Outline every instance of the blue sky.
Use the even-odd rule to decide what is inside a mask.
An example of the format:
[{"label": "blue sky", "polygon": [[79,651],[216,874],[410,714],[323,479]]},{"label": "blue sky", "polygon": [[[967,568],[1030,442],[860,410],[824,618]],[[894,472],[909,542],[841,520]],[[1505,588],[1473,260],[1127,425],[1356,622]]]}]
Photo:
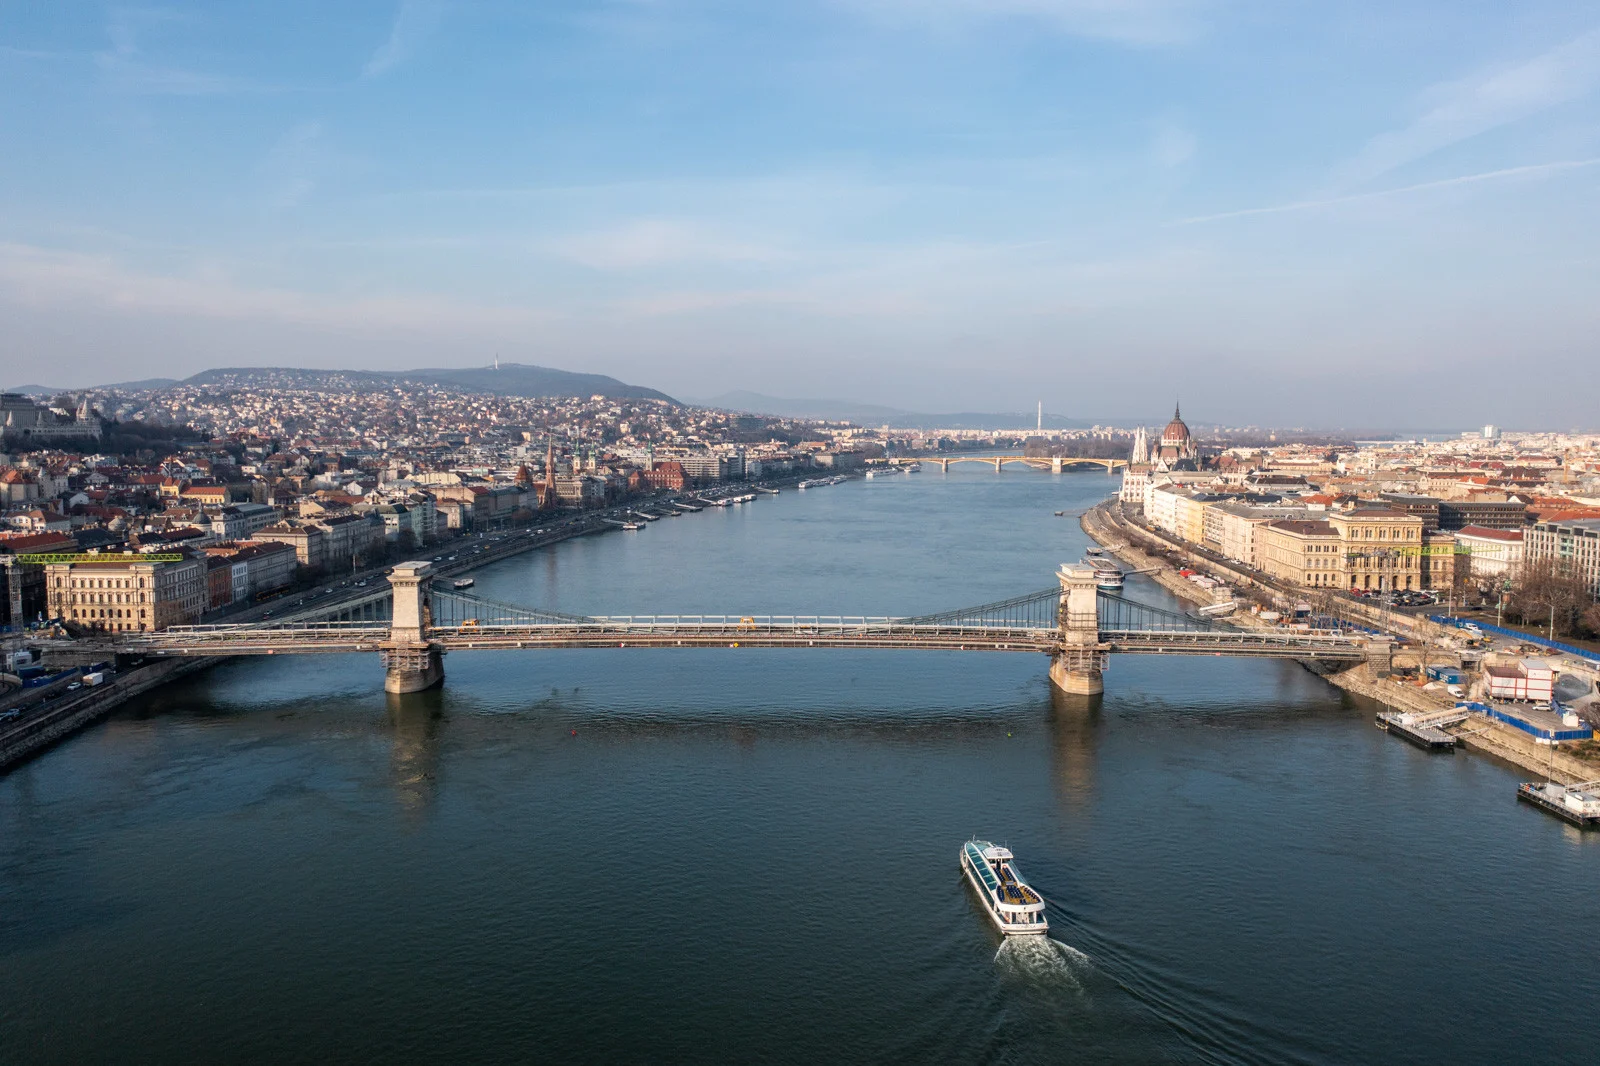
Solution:
[{"label": "blue sky", "polygon": [[603,372],[691,397],[742,389],[948,410],[1045,408],[1070,415],[1160,417],[1176,393],[1194,418],[1269,424],[1595,426],[1600,369],[1600,3],[1361,3],[1223,0],[617,0],[613,2],[274,2],[135,7],[0,1],[0,383],[86,384],[234,365],[390,367],[485,364],[492,358]]}]

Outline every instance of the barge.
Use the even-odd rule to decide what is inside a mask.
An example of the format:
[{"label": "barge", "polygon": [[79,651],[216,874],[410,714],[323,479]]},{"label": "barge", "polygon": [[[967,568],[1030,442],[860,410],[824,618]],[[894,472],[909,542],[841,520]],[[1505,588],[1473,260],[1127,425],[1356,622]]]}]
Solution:
[{"label": "barge", "polygon": [[1543,783],[1523,781],[1518,788],[1518,800],[1531,804],[1572,824],[1584,829],[1600,827],[1600,794],[1594,790],[1600,789],[1600,780],[1567,786],[1548,781]]},{"label": "barge", "polygon": [[1467,719],[1468,714],[1460,712],[1445,712],[1433,714],[1420,714],[1413,712],[1383,711],[1374,716],[1377,726],[1424,750],[1454,752],[1460,741],[1458,737],[1444,730],[1444,726],[1457,724]]}]

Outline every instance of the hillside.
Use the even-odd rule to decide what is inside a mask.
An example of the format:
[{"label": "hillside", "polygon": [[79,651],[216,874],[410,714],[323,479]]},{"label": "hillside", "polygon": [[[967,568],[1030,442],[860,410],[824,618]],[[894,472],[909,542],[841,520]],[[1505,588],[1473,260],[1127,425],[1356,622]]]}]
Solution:
[{"label": "hillside", "polygon": [[581,373],[528,365],[508,363],[495,368],[426,368],[398,371],[333,370],[263,367],[221,368],[204,371],[185,380],[184,384],[232,384],[244,386],[287,388],[372,388],[396,381],[446,386],[464,391],[533,398],[601,395],[619,399],[651,399],[677,403],[673,398],[657,390],[625,383],[606,375]]}]

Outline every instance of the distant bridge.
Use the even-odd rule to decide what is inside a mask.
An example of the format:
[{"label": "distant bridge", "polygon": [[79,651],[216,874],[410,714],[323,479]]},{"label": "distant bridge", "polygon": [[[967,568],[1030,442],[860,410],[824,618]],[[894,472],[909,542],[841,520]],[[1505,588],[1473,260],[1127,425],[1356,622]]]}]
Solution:
[{"label": "distant bridge", "polygon": [[389,588],[329,608],[270,623],[186,626],[75,642],[82,652],[183,656],[222,656],[378,652],[387,670],[386,687],[391,692],[419,691],[443,680],[442,656],[449,651],[560,648],[847,648],[1033,652],[1051,655],[1050,679],[1064,691],[1085,694],[1103,692],[1102,670],[1110,653],[1230,655],[1356,662],[1389,656],[1388,641],[1333,632],[1251,631],[1146,605],[1098,590],[1092,568],[1064,565],[1054,586],[1007,600],[924,616],[676,615],[586,616],[528,608],[453,591],[434,584],[428,562],[409,562],[392,569]]},{"label": "distant bridge", "polygon": [[1120,459],[1089,457],[1063,457],[1008,455],[975,455],[971,456],[925,457],[897,457],[886,460],[890,466],[908,465],[912,463],[939,463],[942,472],[946,472],[953,463],[978,463],[991,465],[998,474],[1005,465],[1017,463],[1058,474],[1071,467],[1094,465],[1103,467],[1108,475],[1128,465],[1128,460]]}]

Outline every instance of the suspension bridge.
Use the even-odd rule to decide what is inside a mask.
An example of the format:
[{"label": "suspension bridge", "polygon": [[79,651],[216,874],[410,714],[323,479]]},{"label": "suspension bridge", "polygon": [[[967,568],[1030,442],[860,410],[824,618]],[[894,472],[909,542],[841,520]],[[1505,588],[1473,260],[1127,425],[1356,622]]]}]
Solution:
[{"label": "suspension bridge", "polygon": [[1009,455],[973,455],[969,456],[946,456],[894,457],[886,461],[892,467],[913,464],[938,464],[942,472],[948,472],[950,465],[962,463],[978,463],[991,465],[998,474],[1008,464],[1020,464],[1058,474],[1070,468],[1093,465],[1103,467],[1108,475],[1128,466],[1128,460],[1116,458],[1041,456]]},{"label": "suspension bridge", "polygon": [[730,614],[585,616],[518,606],[452,590],[434,582],[429,562],[408,562],[393,568],[387,588],[376,588],[370,595],[270,623],[177,626],[156,632],[85,638],[73,644],[81,653],[203,657],[372,652],[382,656],[388,692],[418,692],[443,681],[443,656],[450,651],[558,648],[849,648],[1027,652],[1051,656],[1050,679],[1065,692],[1092,695],[1103,691],[1102,672],[1109,654],[1230,655],[1357,662],[1390,656],[1387,640],[1336,632],[1248,630],[1147,605],[1098,590],[1093,568],[1063,565],[1051,587],[993,603],[916,617]]}]

